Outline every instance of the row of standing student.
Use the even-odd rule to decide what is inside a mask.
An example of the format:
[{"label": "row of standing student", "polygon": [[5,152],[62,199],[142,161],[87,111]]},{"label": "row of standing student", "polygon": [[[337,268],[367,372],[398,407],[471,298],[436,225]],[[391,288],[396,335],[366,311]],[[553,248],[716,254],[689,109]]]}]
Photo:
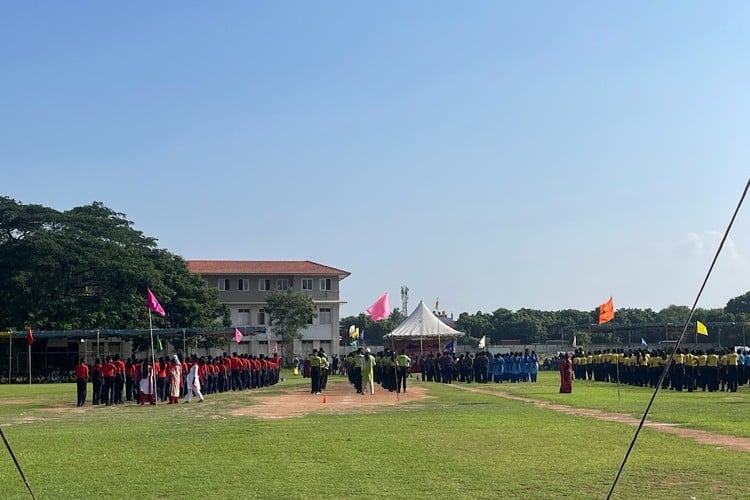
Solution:
[{"label": "row of standing student", "polygon": [[[574,371],[576,379],[618,383],[630,385],[655,388],[663,375],[661,388],[671,390],[692,392],[698,390],[712,392],[736,392],[738,387],[747,384],[750,379],[750,353],[741,350],[735,351],[731,349],[685,350],[679,348],[673,351],[640,349],[630,350],[611,350],[588,352],[579,349],[575,354],[573,360]],[[665,374],[664,369],[668,364],[669,368]]]},{"label": "row of standing student", "polygon": [[76,378],[78,389],[77,406],[84,406],[86,399],[86,388],[88,381],[92,382],[93,394],[92,405],[108,405],[123,404],[123,388],[125,392],[125,401],[155,404],[156,400],[175,403],[183,396],[188,403],[194,395],[203,401],[203,395],[232,390],[254,389],[278,383],[280,361],[278,357],[271,358],[232,354],[231,358],[226,353],[222,356],[199,358],[195,355],[185,359],[176,354],[169,358],[160,358],[155,362],[130,359],[123,363],[117,355],[105,359],[103,363],[98,357],[92,366],[86,365],[82,358],[76,368]]}]

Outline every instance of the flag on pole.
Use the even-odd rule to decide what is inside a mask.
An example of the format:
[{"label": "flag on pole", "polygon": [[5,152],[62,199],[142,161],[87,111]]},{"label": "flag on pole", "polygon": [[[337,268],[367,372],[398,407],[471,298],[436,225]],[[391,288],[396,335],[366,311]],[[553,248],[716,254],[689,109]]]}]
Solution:
[{"label": "flag on pole", "polygon": [[165,312],[163,308],[160,304],[156,297],[151,290],[147,288],[147,307],[152,311],[162,316],[165,316]]},{"label": "flag on pole", "polygon": [[159,352],[163,351],[163,347],[162,343],[160,339],[157,334],[156,341],[156,348],[158,352]]},{"label": "flag on pole", "polygon": [[234,333],[235,337],[235,341],[239,344],[243,339],[243,337],[242,333],[239,329],[235,328],[235,332]]},{"label": "flag on pole", "polygon": [[277,354],[278,352],[278,342],[275,342],[274,344],[273,351],[272,349],[273,354]]},{"label": "flag on pole", "polygon": [[483,336],[480,340],[478,344],[478,348],[481,349],[485,349],[486,341],[486,336]]},{"label": "flag on pole", "polygon": [[648,345],[644,338],[642,336],[641,343],[642,347],[647,348],[648,348]]},{"label": "flag on pole", "polygon": [[598,323],[601,324],[605,323],[614,319],[614,309],[613,298],[610,296],[609,300],[599,306],[599,314]]},{"label": "flag on pole", "polygon": [[351,324],[349,328],[349,332],[350,336],[354,333],[355,329],[355,325]]},{"label": "flag on pole", "polygon": [[33,345],[33,344],[35,340],[33,336],[32,328],[30,327],[28,328],[27,339],[27,345],[29,346]]},{"label": "flag on pole", "polygon": [[359,338],[363,343],[365,339],[365,330],[361,330],[359,333]]},{"label": "flag on pole", "polygon": [[435,306],[435,310],[439,310],[439,298],[436,298]]},{"label": "flag on pole", "polygon": [[445,345],[445,347],[444,351],[447,352],[451,352],[451,353],[455,352],[455,339],[453,339]]},{"label": "flag on pole", "polygon": [[378,321],[382,319],[386,319],[389,315],[389,306],[388,293],[386,292],[380,297],[366,310],[370,316],[373,321]]},{"label": "flag on pole", "polygon": [[574,333],[572,343],[572,347],[577,347],[577,335],[575,334]]},{"label": "flag on pole", "polygon": [[358,339],[359,337],[359,328],[357,327],[355,327],[353,333],[351,334],[351,338],[354,339]]},{"label": "flag on pole", "polygon": [[696,330],[697,334],[706,335],[708,335],[708,331],[706,325],[699,321],[696,321]]}]

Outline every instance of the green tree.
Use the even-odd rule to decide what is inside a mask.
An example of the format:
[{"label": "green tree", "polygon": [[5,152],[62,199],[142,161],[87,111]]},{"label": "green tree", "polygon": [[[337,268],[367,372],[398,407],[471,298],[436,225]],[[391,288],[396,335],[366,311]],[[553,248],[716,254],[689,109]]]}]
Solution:
[{"label": "green tree", "polygon": [[0,310],[0,326],[21,329],[28,324],[38,329],[93,329],[97,328],[130,329],[143,328],[148,325],[148,314],[145,304],[146,287],[152,289],[167,312],[167,317],[154,316],[154,326],[190,327],[211,326],[229,323],[229,313],[226,307],[218,302],[218,291],[205,289],[203,282],[189,271],[183,259],[157,247],[156,240],[134,229],[123,213],[118,213],[97,202],[63,212],[36,205],[25,206],[7,197],[0,197],[0,303],[5,305]]},{"label": "green tree", "polygon": [[305,292],[289,289],[285,291],[274,291],[267,294],[265,310],[269,314],[272,331],[281,338],[282,352],[284,344],[290,343],[295,339],[302,338],[302,331],[312,318],[316,317],[314,302],[311,296]]}]

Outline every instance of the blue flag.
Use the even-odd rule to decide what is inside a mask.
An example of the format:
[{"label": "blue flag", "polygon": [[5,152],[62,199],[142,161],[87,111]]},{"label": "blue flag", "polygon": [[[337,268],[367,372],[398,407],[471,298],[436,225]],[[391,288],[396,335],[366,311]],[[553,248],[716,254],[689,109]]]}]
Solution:
[{"label": "blue flag", "polygon": [[642,336],[641,343],[642,347],[648,348],[648,345],[644,338]]},{"label": "blue flag", "polygon": [[445,345],[445,347],[444,351],[453,353],[454,351],[455,353],[455,339],[453,339]]}]

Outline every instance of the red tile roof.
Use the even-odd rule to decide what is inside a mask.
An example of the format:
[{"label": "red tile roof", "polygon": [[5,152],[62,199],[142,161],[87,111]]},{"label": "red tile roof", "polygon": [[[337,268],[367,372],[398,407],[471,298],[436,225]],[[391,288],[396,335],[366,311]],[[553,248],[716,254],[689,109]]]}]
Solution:
[{"label": "red tile roof", "polygon": [[321,276],[336,275],[342,280],[351,274],[349,272],[309,261],[235,261],[213,260],[187,260],[188,269],[193,273],[202,275],[217,274],[285,275],[316,275]]}]

